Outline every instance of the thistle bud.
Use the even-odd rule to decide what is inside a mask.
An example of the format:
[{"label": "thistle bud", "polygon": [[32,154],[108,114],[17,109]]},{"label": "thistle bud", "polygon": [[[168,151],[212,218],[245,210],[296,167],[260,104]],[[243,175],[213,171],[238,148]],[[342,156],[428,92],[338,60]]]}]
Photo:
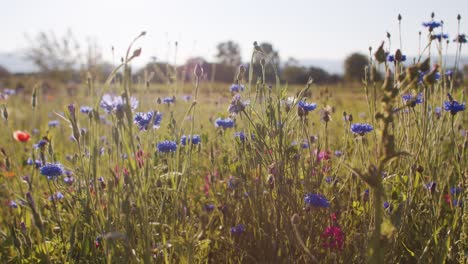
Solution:
[{"label": "thistle bud", "polygon": [[266,64],[266,60],[263,58],[261,58],[260,62],[261,66],[264,66]]},{"label": "thistle bud", "polygon": [[390,39],[391,37],[391,35],[388,31],[387,33],[387,38]]},{"label": "thistle bud", "polygon": [[395,61],[400,62],[402,61],[403,57],[401,52],[399,48],[395,53],[395,57],[394,55]]},{"label": "thistle bud", "polygon": [[143,49],[140,48],[136,49],[133,53],[132,58],[133,58],[137,57],[141,55],[142,50]]},{"label": "thistle bud", "polygon": [[3,108],[2,115],[5,120],[8,121],[8,117],[9,115],[7,109],[5,105],[3,105]]},{"label": "thistle bud", "polygon": [[402,18],[401,14],[398,14],[398,21],[401,21],[402,19]]},{"label": "thistle bud", "polygon": [[37,105],[37,90],[38,89],[34,88],[32,95],[31,103],[33,108],[35,108]]},{"label": "thistle bud", "polygon": [[435,13],[433,11],[431,14],[431,15],[432,20],[435,16]]},{"label": "thistle bud", "polygon": [[384,46],[384,42],[382,42],[378,49],[374,54],[376,60],[380,63],[382,63],[386,61],[386,54],[383,47]]},{"label": "thistle bud", "polygon": [[432,71],[424,76],[423,79],[423,80],[426,85],[433,85],[435,83],[436,79],[436,75],[438,72],[438,68],[440,67],[436,64]]},{"label": "thistle bud", "polygon": [[197,79],[200,79],[203,74],[203,69],[200,64],[196,64],[194,71],[194,75],[195,75]]},{"label": "thistle bud", "polygon": [[418,64],[418,67],[421,72],[425,72],[429,70],[430,68],[430,58],[428,57],[429,58],[425,59],[422,63]]},{"label": "thistle bud", "polygon": [[459,13],[457,16],[457,20],[460,21],[461,19],[461,15]]}]

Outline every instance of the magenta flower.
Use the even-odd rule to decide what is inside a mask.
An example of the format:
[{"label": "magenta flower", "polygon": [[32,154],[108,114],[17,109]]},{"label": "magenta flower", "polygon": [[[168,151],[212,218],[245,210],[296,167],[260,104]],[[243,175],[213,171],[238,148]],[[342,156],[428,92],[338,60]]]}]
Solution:
[{"label": "magenta flower", "polygon": [[323,247],[326,248],[342,250],[344,245],[345,236],[343,232],[340,227],[336,226],[328,226],[322,234],[321,237],[323,241]]}]

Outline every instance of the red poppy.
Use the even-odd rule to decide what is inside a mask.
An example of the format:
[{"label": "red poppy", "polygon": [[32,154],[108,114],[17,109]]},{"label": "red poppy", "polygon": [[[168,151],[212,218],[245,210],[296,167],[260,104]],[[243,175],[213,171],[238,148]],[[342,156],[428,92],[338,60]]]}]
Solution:
[{"label": "red poppy", "polygon": [[20,130],[16,131],[13,134],[14,139],[20,142],[26,142],[30,140],[30,134],[24,131],[18,131]]}]

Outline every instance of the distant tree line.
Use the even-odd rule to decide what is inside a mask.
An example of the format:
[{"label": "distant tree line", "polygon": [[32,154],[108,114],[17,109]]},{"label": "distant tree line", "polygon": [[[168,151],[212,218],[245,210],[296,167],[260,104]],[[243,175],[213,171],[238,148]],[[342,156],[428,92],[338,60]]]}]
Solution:
[{"label": "distant tree line", "polygon": [[[318,84],[331,84],[343,81],[362,81],[365,77],[365,70],[369,65],[368,56],[358,53],[350,54],[344,61],[344,75],[332,74],[317,66],[302,66],[295,58],[290,58],[282,64],[280,55],[271,43],[264,42],[252,47],[255,51],[253,58],[242,58],[239,44],[231,40],[218,43],[216,49],[216,62],[209,62],[201,57],[194,57],[189,59],[182,65],[174,65],[154,59],[141,69],[135,72],[135,80],[143,78],[147,82],[168,83],[176,81],[191,81],[193,77],[193,71],[196,65],[200,64],[204,70],[204,78],[209,81],[230,83],[234,81],[239,66],[245,61],[246,70],[245,79],[247,79],[249,71],[248,66],[252,67],[252,82],[265,81],[270,84],[275,82],[275,71],[280,75],[280,81],[290,84],[305,84],[310,76]],[[112,65],[104,61],[100,49],[96,43],[88,39],[88,46],[84,52],[70,30],[63,36],[58,38],[55,34],[41,32],[33,38],[29,38],[31,44],[26,57],[37,65],[43,75],[48,77],[61,80],[65,82],[70,81],[80,82],[88,71],[99,80],[104,80],[112,70]],[[375,80],[380,80],[383,76],[375,69],[371,69]],[[9,75],[8,71],[0,66],[0,77]],[[468,67],[463,70],[468,73]]]}]

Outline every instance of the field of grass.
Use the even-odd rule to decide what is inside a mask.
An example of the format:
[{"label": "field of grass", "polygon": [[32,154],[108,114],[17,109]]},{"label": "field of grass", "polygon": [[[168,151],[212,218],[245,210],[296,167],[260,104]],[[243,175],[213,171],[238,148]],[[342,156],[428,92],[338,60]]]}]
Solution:
[{"label": "field of grass", "polygon": [[[238,91],[230,91],[231,85],[212,83],[202,80],[200,71],[195,71],[194,83],[150,84],[131,82],[126,69],[132,58],[125,58],[122,79],[110,77],[106,83],[89,81],[81,84],[73,97],[61,90],[44,94],[38,86],[3,98],[2,113],[0,179],[0,260],[5,263],[279,263],[467,263],[468,215],[465,210],[467,193],[468,159],[467,113],[464,109],[463,85],[455,86],[452,75],[432,66],[423,56],[421,62],[405,68],[401,63],[382,62],[379,67],[389,71],[383,84],[368,78],[360,85],[327,87],[314,85],[312,81],[302,87],[249,81],[251,74],[240,69]],[[418,71],[427,73],[420,82]]]}]

